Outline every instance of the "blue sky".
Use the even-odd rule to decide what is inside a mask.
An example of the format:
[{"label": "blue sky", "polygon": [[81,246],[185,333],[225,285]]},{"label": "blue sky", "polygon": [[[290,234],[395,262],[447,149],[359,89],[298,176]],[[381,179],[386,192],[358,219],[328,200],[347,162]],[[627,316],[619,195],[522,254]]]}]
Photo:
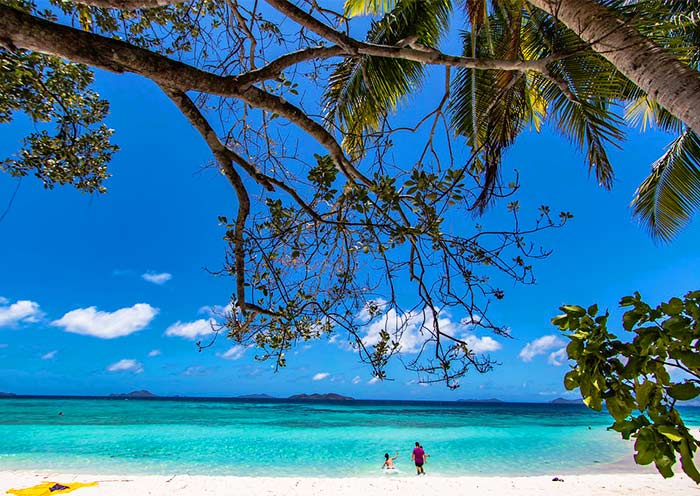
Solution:
[{"label": "blue sky", "polygon": [[[96,87],[112,104],[109,122],[122,149],[113,159],[107,195],[88,196],[66,187],[47,192],[33,177],[24,178],[9,212],[0,225],[0,390],[24,394],[107,394],[145,388],[159,395],[233,396],[260,392],[281,396],[305,392],[336,392],[359,398],[433,399],[496,398],[519,401],[547,401],[564,394],[562,378],[567,369],[560,351],[563,343],[549,322],[562,303],[599,304],[619,317],[618,298],[637,290],[651,303],[700,287],[700,229],[696,222],[669,246],[657,245],[630,217],[629,204],[633,193],[670,138],[662,134],[631,131],[622,151],[611,151],[617,178],[612,193],[601,189],[589,178],[580,153],[556,133],[524,134],[509,153],[506,166],[520,170],[522,211],[533,213],[543,203],[576,216],[565,228],[541,234],[536,239],[555,251],[548,259],[535,263],[536,286],[505,286],[506,298],[491,307],[491,319],[512,329],[513,340],[476,333],[473,342],[503,364],[487,375],[467,375],[456,392],[439,385],[421,385],[396,362],[388,371],[392,381],[373,381],[370,370],[339,342],[319,341],[300,346],[288,357],[288,367],[275,375],[269,363],[253,361],[255,350],[238,347],[222,338],[200,353],[194,343],[207,331],[211,308],[227,304],[234,280],[211,275],[206,269],[220,269],[225,249],[217,216],[230,215],[236,206],[232,189],[214,169],[204,168],[212,158],[203,141],[154,85],[140,78],[99,73]],[[17,127],[3,126],[0,154],[7,157],[28,125],[19,118]],[[18,180],[0,174],[0,212],[5,210]]]}]

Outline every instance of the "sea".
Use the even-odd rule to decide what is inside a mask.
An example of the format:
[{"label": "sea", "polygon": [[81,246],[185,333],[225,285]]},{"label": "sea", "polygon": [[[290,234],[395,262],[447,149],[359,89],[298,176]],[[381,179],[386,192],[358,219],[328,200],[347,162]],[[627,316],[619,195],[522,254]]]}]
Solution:
[{"label": "sea", "polygon": [[[320,401],[187,399],[27,398],[0,398],[0,470],[47,470],[60,472],[111,474],[170,474],[301,477],[416,476],[410,457],[415,442],[420,442],[429,456],[425,473],[443,476],[482,475],[545,475],[603,471],[631,458],[633,443],[620,440],[620,435],[607,429],[612,420],[607,414],[594,412],[581,405],[555,404],[379,401]],[[700,408],[688,408],[682,412],[688,425],[700,426]],[[397,454],[396,471],[385,473],[381,471],[385,453]]]}]

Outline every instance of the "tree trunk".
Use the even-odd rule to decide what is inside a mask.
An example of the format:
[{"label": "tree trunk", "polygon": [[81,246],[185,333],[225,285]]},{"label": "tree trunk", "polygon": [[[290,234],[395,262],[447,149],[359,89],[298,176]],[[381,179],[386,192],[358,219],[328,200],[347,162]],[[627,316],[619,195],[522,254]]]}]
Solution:
[{"label": "tree trunk", "polygon": [[610,11],[593,0],[526,0],[532,5],[545,11],[558,19],[603,57],[611,63],[623,74],[671,113],[684,122],[700,135],[700,73],[685,65],[620,19]]}]

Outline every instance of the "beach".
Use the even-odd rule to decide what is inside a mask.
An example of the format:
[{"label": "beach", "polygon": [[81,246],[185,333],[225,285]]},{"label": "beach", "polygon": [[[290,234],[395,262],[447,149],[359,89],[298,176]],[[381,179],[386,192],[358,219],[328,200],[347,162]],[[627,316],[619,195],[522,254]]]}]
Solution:
[{"label": "beach", "polygon": [[[103,399],[6,399],[0,407],[0,494],[51,482],[62,484],[98,482],[97,486],[79,488],[70,494],[83,495],[283,495],[461,495],[663,495],[700,494],[695,484],[681,473],[680,463],[673,466],[677,476],[665,481],[652,466],[639,467],[632,460],[632,443],[621,441],[618,434],[607,430],[608,417],[576,405],[418,403],[396,402],[317,403],[180,400],[124,401]],[[412,445],[420,439],[429,455],[425,476],[417,477],[411,458]],[[380,470],[385,453],[398,454],[396,471],[385,473]],[[698,411],[689,410],[685,416],[698,426]]]},{"label": "beach", "polygon": [[51,481],[70,486],[71,482],[98,482],[97,486],[81,488],[72,493],[78,496],[168,495],[230,495],[267,496],[275,495],[296,496],[332,495],[345,496],[383,496],[389,494],[399,494],[403,496],[434,495],[446,496],[469,495],[524,495],[611,496],[615,495],[666,496],[700,494],[700,489],[688,478],[680,474],[666,480],[654,473],[569,475],[561,477],[563,481],[553,481],[551,476],[529,476],[525,477],[493,476],[444,477],[427,475],[422,477],[391,477],[385,476],[354,478],[264,477],[202,476],[187,475],[153,476],[81,475],[31,471],[0,471],[0,495],[12,488],[23,488]]}]

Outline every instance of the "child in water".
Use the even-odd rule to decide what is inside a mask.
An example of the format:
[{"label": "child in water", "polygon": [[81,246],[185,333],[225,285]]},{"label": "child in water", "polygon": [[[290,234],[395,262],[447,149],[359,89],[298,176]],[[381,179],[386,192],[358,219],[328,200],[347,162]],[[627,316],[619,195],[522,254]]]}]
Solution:
[{"label": "child in water", "polygon": [[398,457],[398,453],[397,451],[394,457],[390,457],[388,453],[385,453],[385,460],[382,466],[382,469],[390,470],[394,470],[395,469],[394,462]]}]

